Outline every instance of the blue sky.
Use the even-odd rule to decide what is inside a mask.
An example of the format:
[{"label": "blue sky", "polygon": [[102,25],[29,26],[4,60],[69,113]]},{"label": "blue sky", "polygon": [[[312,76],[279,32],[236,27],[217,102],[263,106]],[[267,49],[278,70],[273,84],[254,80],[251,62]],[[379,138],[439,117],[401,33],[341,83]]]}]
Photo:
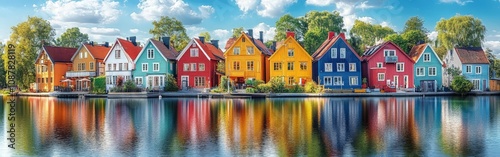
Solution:
[{"label": "blue sky", "polygon": [[438,35],[434,30],[436,23],[443,18],[447,19],[457,14],[466,15],[471,15],[482,20],[487,29],[484,46],[496,51],[495,53],[500,54],[500,18],[496,17],[500,12],[500,0],[361,0],[144,0],[140,1],[130,0],[83,0],[77,1],[63,0],[41,1],[16,1],[0,0],[0,41],[5,42],[11,34],[11,27],[26,20],[28,16],[38,16],[50,21],[56,32],[56,38],[68,28],[79,27],[83,33],[89,34],[90,39],[98,42],[113,41],[118,37],[136,36],[141,41],[145,41],[152,36],[148,32],[152,27],[151,22],[163,15],[175,17],[184,23],[189,37],[196,37],[200,32],[209,31],[213,39],[220,39],[222,47],[231,34],[232,28],[238,27],[251,28],[257,31],[265,31],[264,41],[274,37],[275,23],[283,14],[290,14],[294,16],[302,16],[311,10],[326,11],[339,11],[344,18],[345,27],[348,31],[356,19],[391,27],[397,31],[401,31],[406,20],[413,16],[418,16],[425,21],[424,26],[428,29],[431,39]]}]

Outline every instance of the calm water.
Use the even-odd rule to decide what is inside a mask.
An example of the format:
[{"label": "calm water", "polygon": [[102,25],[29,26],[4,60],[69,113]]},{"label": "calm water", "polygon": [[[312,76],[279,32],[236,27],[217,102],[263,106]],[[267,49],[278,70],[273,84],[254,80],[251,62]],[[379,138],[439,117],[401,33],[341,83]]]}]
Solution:
[{"label": "calm water", "polygon": [[498,156],[500,152],[500,97],[485,97],[452,98],[448,97],[376,98],[313,98],[248,100],[200,99],[67,99],[24,97],[17,99],[16,114],[15,150],[8,148],[8,115],[11,109],[6,105],[7,97],[3,97],[0,111],[4,116],[0,120],[0,156],[11,155],[39,155],[88,156],[103,155],[116,156],[120,155],[171,156],[292,156],[300,155],[319,156],[354,155],[398,156],[407,155],[446,156]]}]

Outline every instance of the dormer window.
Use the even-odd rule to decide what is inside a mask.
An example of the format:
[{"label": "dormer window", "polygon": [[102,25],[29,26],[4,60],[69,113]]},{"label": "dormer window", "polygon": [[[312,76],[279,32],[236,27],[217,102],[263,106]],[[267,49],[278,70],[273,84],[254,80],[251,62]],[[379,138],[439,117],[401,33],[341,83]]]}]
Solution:
[{"label": "dormer window", "polygon": [[394,50],[384,50],[384,57],[389,56],[396,56],[396,51]]}]

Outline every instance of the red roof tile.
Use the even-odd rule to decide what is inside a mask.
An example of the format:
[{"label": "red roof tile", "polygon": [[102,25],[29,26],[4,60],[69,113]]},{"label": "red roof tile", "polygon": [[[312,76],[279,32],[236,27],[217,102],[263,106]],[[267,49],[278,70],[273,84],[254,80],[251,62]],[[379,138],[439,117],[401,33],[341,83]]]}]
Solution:
[{"label": "red roof tile", "polygon": [[128,55],[131,59],[131,60],[135,60],[138,55],[142,49],[142,47],[138,46],[136,46],[131,42],[124,39],[117,38],[119,39],[117,40],[122,46],[124,50]]},{"label": "red roof tile", "polygon": [[326,39],[316,50],[311,56],[311,58],[312,56],[315,60],[317,55],[318,56],[328,44],[331,40],[330,39]]},{"label": "red roof tile", "polygon": [[233,38],[235,37],[228,39],[228,41],[227,41],[225,46],[225,50],[229,49],[234,43],[237,39],[238,38]]},{"label": "red roof tile", "polygon": [[159,52],[166,58],[170,60],[175,60],[179,54],[171,45],[170,48],[167,48],[163,42],[153,39],[150,39],[151,43],[157,47]]},{"label": "red roof tile", "polygon": [[47,46],[43,46],[44,51],[45,51],[52,62],[71,62],[71,59],[73,55],[77,52],[77,49],[75,48],[61,47]]},{"label": "red roof tile", "polygon": [[487,59],[486,54],[481,47],[472,47],[468,48],[455,48],[455,50],[456,52],[463,64],[489,64],[489,60]]},{"label": "red roof tile", "polygon": [[222,50],[216,47],[210,43],[205,43],[206,46],[209,50],[217,59],[218,60],[222,60],[220,59],[224,60],[224,56]]},{"label": "red roof tile", "polygon": [[84,45],[92,55],[95,59],[104,59],[109,51],[110,49],[110,47],[100,46],[102,45],[96,45],[84,44]]},{"label": "red roof tile", "polygon": [[413,59],[416,62],[421,54],[422,54],[427,46],[427,44],[419,44],[421,45],[417,45],[413,46],[411,50],[410,49],[409,57]]}]

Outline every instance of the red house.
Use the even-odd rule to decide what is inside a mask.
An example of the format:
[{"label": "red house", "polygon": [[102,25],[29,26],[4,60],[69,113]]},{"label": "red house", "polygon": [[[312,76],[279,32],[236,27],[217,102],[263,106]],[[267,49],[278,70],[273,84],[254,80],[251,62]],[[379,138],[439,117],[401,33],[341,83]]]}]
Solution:
[{"label": "red house", "polygon": [[408,89],[414,88],[414,65],[415,63],[402,49],[392,42],[384,42],[384,43],[377,45],[367,49],[364,53],[362,57],[362,77],[367,79],[367,83],[368,87],[381,89],[387,92],[394,92],[398,89]]},{"label": "red house", "polygon": [[194,38],[190,41],[177,58],[177,79],[178,85],[182,90],[186,90],[192,88],[211,88],[217,85],[219,81],[220,75],[217,74],[217,63],[224,60],[223,53],[218,46],[218,40],[213,40],[209,43],[205,42],[205,37],[199,37],[199,39]]}]

